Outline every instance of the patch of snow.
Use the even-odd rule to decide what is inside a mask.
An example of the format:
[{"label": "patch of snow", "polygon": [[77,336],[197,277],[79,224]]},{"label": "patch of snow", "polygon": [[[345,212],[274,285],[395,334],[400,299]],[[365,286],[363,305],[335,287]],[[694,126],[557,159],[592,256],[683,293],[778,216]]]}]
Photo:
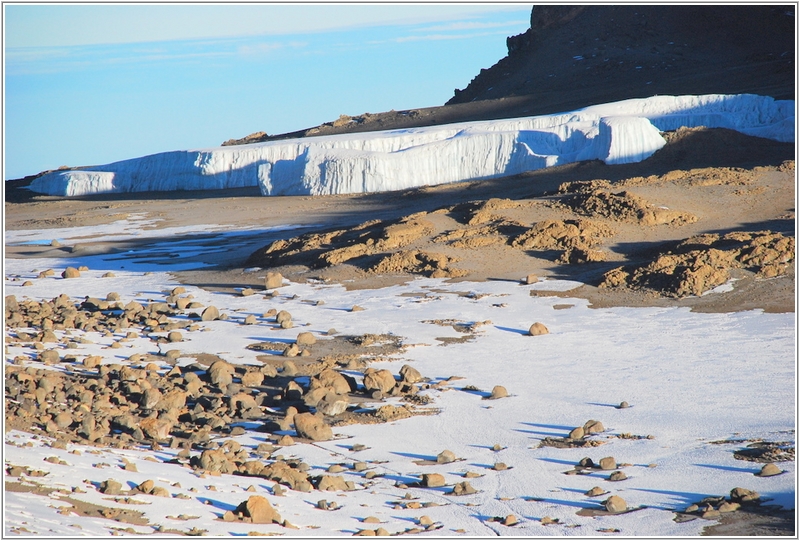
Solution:
[{"label": "patch of snow", "polygon": [[51,195],[78,196],[103,193],[224,189],[259,186],[262,195],[313,195],[382,192],[468,180],[495,178],[578,161],[599,159],[611,165],[643,161],[666,144],[659,132],[685,127],[724,127],[752,135],[787,142],[794,141],[794,101],[746,94],[740,95],[656,96],[587,107],[568,113],[397,130],[296,139],[203,149],[167,152],[83,169],[51,172],[32,181],[30,190]]},{"label": "patch of snow", "polygon": [[[443,525],[440,535],[464,529],[466,535],[574,535],[593,538],[602,529],[618,529],[623,536],[695,536],[712,521],[674,522],[675,512],[707,496],[727,495],[734,486],[747,487],[787,508],[794,506],[796,463],[779,463],[787,473],[766,479],[755,476],[762,465],[734,459],[735,444],[715,445],[711,441],[730,439],[794,440],[795,314],[770,314],[759,311],[719,314],[694,313],[678,308],[590,308],[586,300],[560,297],[530,297],[528,288],[505,282],[447,284],[445,280],[421,279],[380,290],[348,290],[341,286],[289,283],[267,302],[261,295],[238,297],[186,286],[196,301],[217,307],[231,318],[201,324],[212,332],[184,332],[181,353],[213,352],[231,363],[261,365],[247,345],[264,340],[293,341],[301,331],[311,331],[321,339],[331,326],[348,335],[393,333],[416,346],[373,366],[397,372],[407,362],[435,382],[459,375],[465,379],[425,391],[442,412],[386,424],[337,426],[334,431],[349,439],[294,445],[276,452],[308,463],[316,476],[331,464],[365,460],[380,475],[370,480],[349,469],[341,475],[359,488],[349,493],[287,491],[281,498],[271,493],[274,482],[234,475],[201,476],[193,470],[170,463],[181,449],[97,448],[68,442],[65,450],[49,446],[49,438],[13,431],[5,433],[4,462],[48,472],[44,477],[28,479],[52,488],[79,488],[70,497],[100,505],[142,511],[150,525],[132,527],[133,532],[152,533],[157,526],[187,531],[196,526],[211,536],[245,535],[248,531],[323,538],[353,534],[366,526],[359,519],[374,514],[391,534],[404,531],[425,514]],[[37,278],[31,267],[52,266],[58,273],[69,260],[6,260],[6,294],[46,301],[64,292],[76,301],[87,295],[103,298],[111,287],[125,300],[161,300],[178,283],[166,272],[122,272],[111,282],[100,279],[102,262],[79,279]],[[4,498],[5,537],[20,531],[53,536],[107,536],[131,525],[107,519],[58,513],[57,492],[47,496],[7,491]],[[126,364],[133,353],[154,353],[157,346],[146,336],[129,339],[120,350],[107,349],[124,331],[111,337],[92,331],[69,355],[102,355],[104,363]],[[219,521],[219,517],[251,495],[249,485],[271,502],[282,516],[300,529]],[[605,443],[598,448],[564,449],[537,446],[546,436],[562,437],[591,418],[602,421],[608,431],[596,437]],[[110,501],[95,487],[111,477],[127,488],[150,478],[170,492],[171,499],[137,493],[138,505]],[[422,473],[441,473],[452,486],[468,470],[484,475],[469,481],[480,493],[464,497],[449,496],[445,489],[401,488],[395,484],[416,482]],[[583,508],[598,508],[603,497],[589,498],[583,494],[596,484],[624,498],[630,507],[647,506],[633,513],[592,518],[575,514]],[[617,484],[606,481],[607,472],[568,476],[563,474],[586,455],[594,460],[613,455],[629,478]],[[483,326],[472,341],[440,347],[436,337],[461,337],[458,331],[424,322],[437,319],[493,322]],[[246,314],[262,314],[267,306],[290,311],[298,325],[292,329],[276,329],[271,324],[240,325]],[[448,448],[465,462],[420,467],[412,459],[433,457]],[[253,422],[244,435],[231,437],[250,450],[266,439]],[[406,493],[439,506],[417,510],[392,508]],[[512,396],[487,402],[467,385],[487,393],[494,385],[504,385]],[[32,353],[21,344],[7,342],[6,362]],[[551,334],[537,337],[525,336],[532,321],[545,322]],[[511,529],[487,519],[514,514],[521,522]],[[315,503],[323,498],[343,506],[334,512],[315,509]],[[542,284],[570,289],[574,282],[549,280]],[[539,519],[547,515],[561,520],[559,525],[544,526]],[[419,293],[438,292],[429,302],[417,302]],[[505,472],[490,469],[496,461],[514,468]],[[137,471],[123,471],[123,459],[135,463]],[[346,312],[354,303],[366,308],[364,312]],[[626,433],[654,439],[614,438]],[[566,301],[574,305],[570,310],[553,309]],[[366,451],[350,451],[353,443],[364,444]],[[44,462],[54,455],[67,465]],[[632,408],[614,408],[624,399]],[[465,288],[476,295],[461,296]]]}]

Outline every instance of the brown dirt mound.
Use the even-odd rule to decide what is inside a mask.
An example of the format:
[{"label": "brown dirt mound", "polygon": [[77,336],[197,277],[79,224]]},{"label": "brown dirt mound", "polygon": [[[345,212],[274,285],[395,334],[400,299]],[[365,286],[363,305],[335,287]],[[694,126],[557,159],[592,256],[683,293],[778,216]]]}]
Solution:
[{"label": "brown dirt mound", "polygon": [[743,269],[755,273],[757,277],[770,278],[786,274],[794,260],[795,242],[794,238],[770,231],[752,232],[735,231],[722,236],[717,234],[708,234],[692,237],[680,243],[672,250],[661,254],[649,264],[630,270],[619,267],[606,273],[600,287],[609,288],[624,287],[651,290],[670,297],[697,296],[724,283],[731,278],[731,269]]},{"label": "brown dirt mound", "polygon": [[269,245],[265,250],[257,252],[250,257],[248,264],[267,268],[275,266],[300,264],[315,268],[327,267],[344,263],[356,258],[389,252],[406,246],[432,233],[434,229],[432,223],[424,218],[425,213],[417,213],[389,223],[376,220],[365,222],[353,228],[316,233],[311,233],[285,240],[278,240]]},{"label": "brown dirt mound", "polygon": [[587,190],[585,189],[563,200],[565,205],[578,214],[591,217],[601,217],[613,220],[635,223],[646,226],[667,225],[680,225],[697,222],[697,217],[689,213],[669,209],[651,204],[641,197],[628,191],[614,192],[603,189]]},{"label": "brown dirt mound", "polygon": [[603,261],[607,258],[603,252],[593,249],[602,239],[613,235],[614,231],[604,224],[590,220],[574,219],[566,220],[545,220],[537,223],[527,231],[513,239],[512,246],[528,250],[563,250],[564,252],[557,262],[566,263],[582,263],[596,261]]},{"label": "brown dirt mound", "polygon": [[435,278],[448,278],[464,276],[468,273],[463,270],[450,268],[451,264],[459,260],[442,254],[415,250],[398,252],[385,257],[369,269],[372,273],[381,274],[420,274]]}]

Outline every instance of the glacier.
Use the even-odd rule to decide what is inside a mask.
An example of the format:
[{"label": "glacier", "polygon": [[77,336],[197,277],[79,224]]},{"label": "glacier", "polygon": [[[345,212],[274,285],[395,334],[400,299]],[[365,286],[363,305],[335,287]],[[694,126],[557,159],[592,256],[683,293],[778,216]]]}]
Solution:
[{"label": "glacier", "polygon": [[29,188],[38,193],[66,197],[113,193],[160,191],[227,189],[258,186],[264,196],[349,194],[390,191],[462,181],[496,178],[584,160],[600,160],[609,165],[639,162],[649,157],[666,144],[660,133],[686,127],[728,128],[749,135],[794,143],[795,101],[748,94],[730,95],[713,94],[696,96],[656,96],[591,106],[565,113],[499,120],[458,123],[427,127],[291,139],[245,145],[167,152],[102,165],[47,173],[33,180]]}]

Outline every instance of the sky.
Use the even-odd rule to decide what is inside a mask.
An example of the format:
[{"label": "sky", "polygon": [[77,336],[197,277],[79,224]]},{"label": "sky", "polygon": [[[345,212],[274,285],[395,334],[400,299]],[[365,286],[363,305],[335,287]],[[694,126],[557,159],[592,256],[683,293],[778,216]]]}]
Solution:
[{"label": "sky", "polygon": [[165,151],[209,147],[259,131],[276,134],[308,128],[348,115],[444,105],[456,88],[463,89],[481,69],[490,67],[506,55],[505,37],[524,32],[529,25],[531,4],[387,4],[353,5],[338,4],[144,5],[3,4],[4,60],[4,179],[9,180],[64,166],[99,165]]}]

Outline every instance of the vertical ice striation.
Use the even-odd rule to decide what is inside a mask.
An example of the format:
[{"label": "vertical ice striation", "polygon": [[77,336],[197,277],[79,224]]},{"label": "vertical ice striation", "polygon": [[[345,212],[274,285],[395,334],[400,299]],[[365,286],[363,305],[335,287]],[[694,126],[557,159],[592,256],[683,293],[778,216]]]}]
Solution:
[{"label": "vertical ice striation", "polygon": [[103,193],[219,189],[258,186],[263,195],[319,195],[389,191],[468,180],[495,178],[572,162],[597,159],[609,164],[626,164],[646,159],[666,144],[659,133],[685,127],[722,127],[783,142],[794,142],[794,101],[777,101],[769,97],[746,95],[660,96],[598,105],[563,114],[454,124],[439,126],[276,141],[246,145],[161,153],[100,166],[52,172],[33,180],[31,190],[51,195],[74,196]]}]

